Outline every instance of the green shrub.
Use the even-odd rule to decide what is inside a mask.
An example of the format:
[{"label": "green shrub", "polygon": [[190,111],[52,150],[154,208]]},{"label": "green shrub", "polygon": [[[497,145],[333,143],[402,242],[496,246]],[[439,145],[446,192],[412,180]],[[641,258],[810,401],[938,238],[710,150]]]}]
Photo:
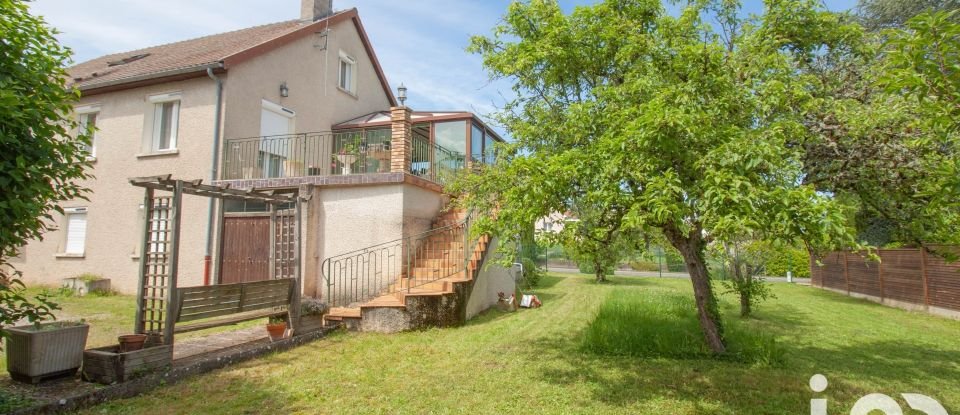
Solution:
[{"label": "green shrub", "polygon": [[[594,354],[655,358],[712,358],[712,353],[704,341],[697,317],[695,305],[692,296],[665,291],[641,292],[622,290],[615,290],[602,304],[596,317],[586,329],[582,338],[582,348]],[[728,319],[726,333],[728,353],[718,358],[764,365],[776,366],[783,364],[786,353],[773,336],[751,331]]]},{"label": "green shrub", "polygon": [[629,263],[631,269],[638,271],[652,271],[654,272],[659,271],[659,264],[655,262],[651,261],[643,260],[634,260]]},{"label": "green shrub", "polygon": [[91,273],[85,273],[78,275],[76,278],[81,281],[85,282],[89,282],[98,281],[103,279],[105,278],[100,275]]},{"label": "green shrub", "polygon": [[524,258],[520,260],[523,265],[523,278],[521,285],[523,289],[529,289],[537,286],[545,273],[537,265],[534,261],[528,258]]},{"label": "green shrub", "polygon": [[768,276],[786,276],[787,271],[791,271],[794,277],[810,278],[810,273],[809,256],[806,250],[800,248],[788,247],[770,247],[765,256],[765,274]]},{"label": "green shrub", "polygon": [[[590,263],[580,262],[578,264],[578,268],[581,273],[592,275],[595,275],[595,270],[594,265]],[[604,270],[604,275],[614,275],[614,267],[609,267]]]}]

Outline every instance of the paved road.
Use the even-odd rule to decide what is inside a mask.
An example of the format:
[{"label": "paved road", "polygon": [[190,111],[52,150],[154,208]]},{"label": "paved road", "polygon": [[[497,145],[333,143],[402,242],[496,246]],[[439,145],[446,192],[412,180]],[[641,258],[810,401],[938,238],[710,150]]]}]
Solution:
[{"label": "paved road", "polygon": [[[642,277],[657,277],[683,279],[689,278],[689,275],[685,273],[669,272],[665,272],[661,274],[657,272],[624,270],[616,270],[615,275],[619,276]],[[568,273],[580,273],[579,269],[571,268],[550,267],[549,272]],[[771,282],[787,282],[786,277],[765,277],[765,280]],[[809,278],[794,278],[795,283],[803,285],[809,285]]]}]

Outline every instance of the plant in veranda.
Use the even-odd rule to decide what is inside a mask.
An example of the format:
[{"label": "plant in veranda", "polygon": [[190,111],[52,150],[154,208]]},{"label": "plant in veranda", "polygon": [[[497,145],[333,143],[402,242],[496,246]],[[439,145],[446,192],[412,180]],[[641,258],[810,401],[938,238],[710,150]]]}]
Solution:
[{"label": "plant in veranda", "polygon": [[90,166],[84,147],[90,143],[90,131],[77,131],[78,123],[71,118],[72,104],[79,98],[78,91],[66,85],[68,75],[64,69],[69,61],[70,51],[61,45],[54,36],[56,32],[39,17],[30,15],[26,2],[18,0],[0,0],[0,105],[3,109],[0,113],[0,187],[3,191],[0,201],[0,271],[0,328],[24,319],[34,323],[53,318],[52,311],[59,308],[45,296],[26,297],[20,275],[9,262],[28,241],[42,239],[44,233],[54,227],[54,213],[63,213],[60,202],[83,198],[86,190],[79,182],[90,177],[86,170]]},{"label": "plant in veranda", "polygon": [[852,239],[839,203],[802,182],[802,148],[789,143],[808,134],[804,124],[808,109],[815,103],[813,79],[798,73],[797,67],[815,56],[846,45],[863,33],[813,0],[770,1],[763,15],[744,17],[735,1],[690,1],[677,14],[669,13],[658,0],[608,0],[564,14],[556,1],[513,2],[491,37],[474,36],[469,50],[480,54],[491,77],[511,80],[516,95],[497,116],[515,140],[503,145],[496,164],[457,182],[451,189],[461,195],[456,202],[484,212],[497,211],[497,218],[480,218],[477,225],[493,235],[509,235],[549,213],[569,211],[577,202],[600,210],[619,208],[620,227],[660,233],[683,256],[694,289],[698,318],[706,342],[714,353],[726,352],[721,321],[703,251],[712,239],[762,229],[774,238],[803,239],[815,247],[848,244]]}]

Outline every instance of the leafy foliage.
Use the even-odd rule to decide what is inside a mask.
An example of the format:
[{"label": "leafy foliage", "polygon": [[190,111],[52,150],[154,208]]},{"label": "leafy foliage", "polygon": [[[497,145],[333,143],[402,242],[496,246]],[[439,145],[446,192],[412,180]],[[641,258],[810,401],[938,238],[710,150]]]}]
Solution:
[{"label": "leafy foliage", "polygon": [[24,317],[33,322],[50,317],[55,306],[42,296],[30,301],[22,293],[22,284],[8,262],[28,240],[42,238],[44,232],[52,228],[53,212],[62,212],[59,202],[83,197],[85,190],[78,182],[89,177],[85,169],[89,167],[84,146],[90,143],[89,132],[81,132],[76,139],[70,134],[78,124],[67,116],[73,111],[71,105],[78,97],[78,92],[66,85],[67,75],[64,69],[71,53],[57,42],[54,33],[41,18],[29,15],[25,2],[17,0],[0,0],[0,106],[4,109],[0,114],[0,188],[4,189],[0,203],[0,275],[0,328]]},{"label": "leafy foliage", "polygon": [[50,300],[47,294],[42,293],[30,298],[25,294],[25,287],[19,279],[14,278],[6,282],[0,282],[0,328],[13,325],[19,321],[25,320],[38,326],[40,322],[56,318],[52,311],[61,309],[58,304]]},{"label": "leafy foliage", "polygon": [[[860,23],[870,30],[880,30],[890,28],[902,28],[908,20],[924,12],[950,11],[960,9],[960,1],[956,0],[860,0],[856,8],[856,13]],[[960,15],[955,15],[952,20],[957,21]]]},{"label": "leafy foliage", "polygon": [[818,80],[820,100],[807,117],[807,126],[813,134],[803,145],[806,153],[804,181],[847,201],[857,211],[855,215],[861,240],[876,245],[894,242],[922,245],[929,243],[959,243],[960,237],[954,230],[960,225],[960,207],[955,202],[960,194],[960,161],[958,150],[958,126],[960,122],[960,75],[956,69],[960,63],[960,26],[950,13],[924,13],[907,21],[903,29],[885,31],[871,42],[865,42],[847,53],[820,56],[803,69]]},{"label": "leafy foliage", "polygon": [[482,225],[492,234],[505,234],[550,213],[585,205],[620,219],[602,227],[658,232],[683,255],[692,281],[703,333],[713,352],[724,352],[723,331],[703,253],[709,240],[763,228],[773,240],[802,237],[814,246],[834,246],[851,242],[840,205],[803,181],[802,148],[791,144],[806,137],[805,112],[817,103],[815,77],[798,76],[798,68],[824,51],[843,47],[862,33],[833,14],[820,9],[818,0],[771,1],[764,16],[742,19],[735,1],[691,2],[674,17],[656,0],[608,0],[564,15],[556,1],[536,0],[511,4],[491,37],[473,37],[470,50],[480,54],[492,77],[512,80],[517,97],[498,116],[516,141],[503,147],[496,164],[458,182],[455,188],[465,194],[459,201],[485,212],[499,208],[496,222],[489,220]]},{"label": "leafy foliage", "polygon": [[795,247],[788,245],[779,244],[768,246],[764,251],[764,270],[763,274],[769,276],[786,276],[789,270],[794,277],[806,278],[810,278],[810,258],[809,254],[805,249]]}]

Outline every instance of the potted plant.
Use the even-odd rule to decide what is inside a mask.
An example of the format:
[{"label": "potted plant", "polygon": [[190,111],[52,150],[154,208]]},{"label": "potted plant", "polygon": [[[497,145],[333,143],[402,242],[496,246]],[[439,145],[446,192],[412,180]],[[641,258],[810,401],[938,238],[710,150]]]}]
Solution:
[{"label": "potted plant", "polygon": [[284,338],[286,332],[287,326],[286,322],[284,318],[280,316],[273,316],[269,318],[268,323],[266,327],[271,339],[275,341]]},{"label": "potted plant", "polygon": [[359,147],[354,143],[347,142],[342,144],[336,155],[334,157],[341,165],[341,172],[345,175],[352,174],[352,164],[356,162],[360,153]]},{"label": "potted plant", "polygon": [[[6,339],[7,369],[13,379],[33,383],[46,379],[74,374],[80,366],[90,326],[82,322],[43,322],[56,319],[52,310],[60,310],[59,306],[44,294],[37,295],[32,300],[26,297],[24,285],[17,279],[0,280],[0,332]],[[31,324],[17,327],[5,327],[26,319]]]},{"label": "potted plant", "polygon": [[328,309],[327,305],[319,299],[310,297],[303,297],[301,301],[300,323],[297,327],[297,332],[310,332],[318,330],[323,327],[323,316],[327,313]]}]

